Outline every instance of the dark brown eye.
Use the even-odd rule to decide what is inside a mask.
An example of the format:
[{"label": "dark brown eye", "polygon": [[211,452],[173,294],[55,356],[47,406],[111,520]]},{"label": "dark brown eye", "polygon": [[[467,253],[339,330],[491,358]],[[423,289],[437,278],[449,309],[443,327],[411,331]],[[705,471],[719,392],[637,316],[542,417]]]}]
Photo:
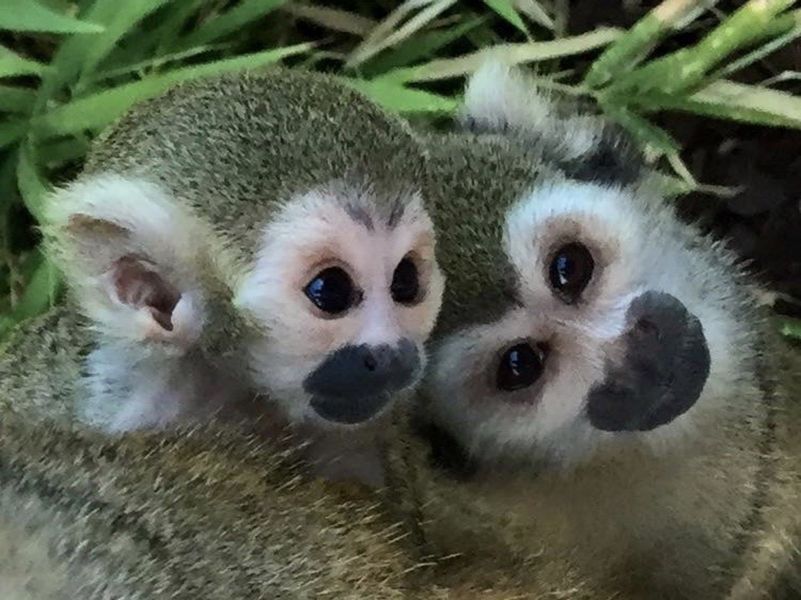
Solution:
[{"label": "dark brown eye", "polygon": [[549,279],[553,290],[568,304],[575,302],[591,280],[594,268],[594,261],[588,249],[580,243],[570,243],[560,248],[553,256],[549,268]]},{"label": "dark brown eye", "polygon": [[392,298],[396,302],[404,304],[410,304],[416,301],[418,298],[420,288],[418,271],[414,262],[408,258],[403,258],[397,266],[394,272],[390,290]]},{"label": "dark brown eye", "polygon": [[503,355],[498,368],[496,385],[499,390],[508,391],[513,391],[529,387],[539,379],[543,372],[545,356],[543,349],[534,347],[528,343],[520,343],[508,349]]},{"label": "dark brown eye", "polygon": [[355,303],[356,295],[352,280],[344,270],[338,267],[330,267],[317,274],[307,285],[304,290],[307,297],[323,312],[333,315],[343,313]]}]

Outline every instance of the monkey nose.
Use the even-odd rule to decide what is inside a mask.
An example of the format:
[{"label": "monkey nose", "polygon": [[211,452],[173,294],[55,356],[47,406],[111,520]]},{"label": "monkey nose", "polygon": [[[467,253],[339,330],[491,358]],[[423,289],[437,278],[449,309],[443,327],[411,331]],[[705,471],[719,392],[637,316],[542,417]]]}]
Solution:
[{"label": "monkey nose", "polygon": [[627,310],[628,329],[620,338],[624,351],[623,362],[607,364],[603,381],[593,387],[587,396],[587,413],[592,426],[605,431],[649,431],[670,422],[691,408],[700,397],[710,372],[710,354],[700,320],[688,310],[680,300],[664,292],[648,291],[634,299]]},{"label": "monkey nose", "polygon": [[331,421],[350,423],[366,421],[380,411],[391,399],[392,394],[412,384],[418,375],[421,364],[419,352],[415,344],[409,340],[403,339],[396,346],[363,344],[346,346],[333,353],[313,372],[304,380],[304,389],[313,396],[311,405],[320,415]]}]

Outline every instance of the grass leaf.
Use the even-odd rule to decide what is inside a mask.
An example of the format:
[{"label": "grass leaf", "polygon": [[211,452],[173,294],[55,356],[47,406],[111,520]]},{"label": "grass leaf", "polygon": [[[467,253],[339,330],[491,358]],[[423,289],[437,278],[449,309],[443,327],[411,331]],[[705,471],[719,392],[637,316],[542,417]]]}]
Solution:
[{"label": "grass leaf", "polygon": [[57,108],[35,119],[33,123],[38,132],[45,136],[68,135],[87,130],[96,130],[105,126],[118,117],[135,103],[154,97],[178,83],[226,73],[257,69],[273,64],[289,56],[301,54],[310,50],[314,44],[305,43],[292,46],[268,50],[195,66],[179,68],[160,75],[112,88],[75,100]]},{"label": "grass leaf", "polygon": [[92,39],[91,43],[84,54],[81,69],[80,78],[84,79],[95,70],[98,65],[117,44],[122,37],[130,31],[144,18],[164,5],[169,0],[126,0],[122,3],[117,0],[98,0],[92,15],[98,17],[102,9],[103,19],[95,19],[105,25],[105,31]]},{"label": "grass leaf", "polygon": [[75,33],[99,33],[103,31],[103,27],[97,24],[79,20],[69,16],[54,11],[35,0],[6,0],[0,7],[0,29],[24,32]]},{"label": "grass leaf", "polygon": [[661,40],[674,30],[687,25],[707,8],[710,8],[720,0],[703,1],[698,0],[665,0],[639,20],[592,64],[585,77],[584,83],[589,87],[598,87],[617,77],[621,73],[629,71],[642,61]]},{"label": "grass leaf", "polygon": [[21,297],[10,315],[0,321],[0,339],[6,334],[11,327],[44,312],[54,304],[62,289],[62,280],[56,268],[40,253],[35,259],[34,270]]},{"label": "grass leaf", "polygon": [[[795,0],[748,0],[694,46],[684,47],[672,53],[654,60],[624,75],[620,75],[608,89],[609,95],[616,95],[623,100],[637,96],[655,93],[677,95],[702,85],[710,72],[736,51],[750,46],[762,39],[768,31],[779,36],[787,31],[776,32],[774,25],[780,12],[792,4]],[[781,20],[791,30],[794,22]]]},{"label": "grass leaf", "polygon": [[0,85],[0,112],[17,113],[24,114],[30,112],[32,106],[35,99],[35,92],[30,89],[4,85]]},{"label": "grass leaf", "polygon": [[388,109],[402,113],[450,113],[456,110],[459,104],[457,100],[425,91],[406,87],[394,81],[378,80],[369,81],[343,78],[343,81],[370,97],[374,101]]},{"label": "grass leaf", "polygon": [[0,46],[0,78],[30,74],[35,75],[41,75],[47,66],[38,62],[22,57],[3,46]]},{"label": "grass leaf", "polygon": [[378,76],[394,69],[406,66],[418,60],[430,57],[439,50],[460,39],[473,29],[485,22],[485,17],[477,17],[445,29],[422,32],[411,39],[401,43],[391,51],[384,52],[374,57],[362,66],[362,72],[367,76]]},{"label": "grass leaf", "polygon": [[483,0],[486,5],[502,18],[511,24],[524,34],[527,38],[529,36],[529,32],[525,24],[512,3],[511,0]]},{"label": "grass leaf", "polygon": [[297,18],[306,20],[331,30],[350,34],[360,37],[368,35],[376,26],[376,22],[371,18],[355,13],[336,8],[293,2],[287,2],[281,7],[282,11]]},{"label": "grass leaf", "polygon": [[29,127],[29,121],[21,120],[0,122],[0,150],[15,143],[24,136]]},{"label": "grass leaf", "polygon": [[237,31],[266,15],[270,12],[280,7],[287,0],[242,0],[237,4],[218,16],[211,18],[181,40],[180,47],[182,49],[205,45]]},{"label": "grass leaf", "polygon": [[[384,49],[391,47],[409,38],[454,4],[457,0],[407,0],[376,27],[369,37],[352,52],[346,63],[346,68],[352,68],[362,63]],[[425,7],[396,30],[392,30],[407,14],[420,6]]]},{"label": "grass leaf", "polygon": [[518,11],[526,15],[531,21],[540,25],[551,31],[555,31],[555,22],[538,0],[516,0],[515,5]]},{"label": "grass leaf", "polygon": [[601,106],[606,114],[627,130],[644,145],[649,146],[662,155],[677,155],[680,150],[680,146],[669,134],[640,115],[626,108],[601,102]]},{"label": "grass leaf", "polygon": [[34,146],[30,139],[21,145],[17,170],[18,187],[26,207],[38,222],[42,222],[43,213],[42,208],[48,189],[47,180],[39,173],[37,158]]},{"label": "grass leaf", "polygon": [[766,43],[725,65],[717,71],[709,75],[709,79],[712,81],[725,78],[732,74],[757,62],[764,59],[773,52],[787,45],[801,36],[801,11],[795,11],[779,18],[783,20],[786,17],[792,20],[794,24],[787,32],[771,39]]},{"label": "grass leaf", "polygon": [[552,41],[497,45],[455,58],[435,60],[425,64],[391,71],[384,77],[400,82],[430,81],[464,76],[475,71],[490,54],[498,56],[506,63],[517,64],[534,62],[591,51],[614,41],[620,34],[620,30],[613,28],[601,28],[589,33]]},{"label": "grass leaf", "polygon": [[765,87],[742,84],[726,80],[714,82],[688,97],[674,97],[670,96],[649,98],[646,106],[648,110],[662,109],[683,111],[708,116],[764,125],[801,128],[801,98],[785,92]]}]

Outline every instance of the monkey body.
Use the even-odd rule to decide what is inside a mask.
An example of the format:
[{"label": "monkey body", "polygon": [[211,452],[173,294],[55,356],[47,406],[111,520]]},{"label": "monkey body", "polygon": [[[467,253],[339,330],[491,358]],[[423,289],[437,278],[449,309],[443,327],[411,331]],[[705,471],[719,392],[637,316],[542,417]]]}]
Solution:
[{"label": "monkey body", "polygon": [[[725,403],[699,401],[687,414],[705,435],[693,435],[693,428],[658,437],[630,432],[568,437],[580,451],[568,465],[560,462],[566,428],[544,438],[547,453],[533,443],[522,452],[485,454],[486,444],[471,445],[472,422],[453,423],[453,414],[470,418],[484,401],[491,417],[503,416],[490,393],[474,399],[488,384],[482,368],[486,355],[474,353],[471,369],[460,363],[465,347],[474,352],[490,339],[493,353],[526,337],[524,319],[493,329],[500,320],[515,318],[522,302],[516,271],[523,270],[503,248],[508,209],[519,197],[559,187],[567,176],[592,181],[597,173],[582,173],[577,164],[596,161],[593,152],[580,151],[567,161],[554,160],[540,143],[493,132],[427,138],[431,158],[423,190],[434,202],[441,232],[443,266],[451,281],[435,345],[435,358],[423,395],[424,416],[461,443],[450,455],[438,435],[418,435],[401,413],[394,425],[386,460],[388,516],[363,513],[289,472],[269,467],[276,454],[269,446],[251,445],[240,432],[231,443],[212,427],[189,437],[97,439],[55,428],[34,439],[28,419],[3,421],[2,463],[20,465],[3,486],[11,507],[30,506],[33,514],[65,514],[77,533],[64,546],[77,548],[88,533],[109,523],[108,517],[73,519],[70,507],[51,502],[84,481],[106,481],[84,489],[87,496],[120,507],[119,512],[165,523],[165,530],[194,532],[192,545],[171,546],[170,577],[161,590],[182,590],[179,581],[195,581],[212,598],[216,583],[197,578],[198,564],[207,564],[227,597],[250,597],[255,589],[280,590],[290,597],[306,597],[306,589],[334,590],[333,596],[346,597],[348,588],[374,596],[482,598],[726,597],[751,598],[770,593],[792,557],[797,501],[797,405],[792,402],[792,388],[772,390],[775,351],[766,346],[753,363],[741,362],[744,383]],[[138,546],[111,569],[102,561],[92,585],[100,585],[121,563],[130,575],[117,596],[134,597],[151,588],[146,546]],[[28,366],[52,365],[59,337],[29,336],[22,330],[0,362],[0,373],[18,374],[22,348],[41,361]],[[656,265],[670,265],[680,249],[712,245],[669,217],[652,228],[652,242],[666,255]],[[43,382],[22,377],[1,392],[19,412],[40,397],[63,398],[57,391],[39,392]],[[755,314],[736,285],[732,316],[746,324],[736,356],[750,353],[763,334],[748,319]],[[25,473],[37,469],[68,474],[26,496]],[[306,521],[309,505],[319,509],[323,523],[344,523],[333,537],[318,541],[319,522]],[[246,478],[266,470],[267,486],[226,485],[234,473]],[[214,543],[216,536],[251,550],[252,563]],[[403,524],[396,532],[408,546],[387,545],[385,519]],[[58,368],[65,374],[77,372],[81,361],[62,352]],[[704,309],[682,288],[669,288],[697,313]],[[589,364],[587,378],[606,373],[602,354]],[[566,312],[544,303],[553,312],[545,324],[566,322]],[[614,208],[617,197],[599,188],[592,191]],[[157,495],[145,484],[151,473],[160,473]],[[289,541],[293,552],[283,555],[286,528],[298,534]],[[104,544],[114,536],[104,529],[90,547]],[[552,207],[556,217],[572,201],[568,196]],[[453,364],[469,377],[468,386],[453,376]],[[497,421],[487,428],[484,444],[499,432]],[[254,450],[253,463],[229,459]],[[358,542],[362,536],[383,541],[375,546]],[[703,270],[684,273],[692,285]],[[69,452],[48,438],[69,440]],[[710,371],[715,374],[717,356],[713,345]],[[537,254],[521,243],[523,257]],[[533,312],[524,318],[539,323],[540,314]],[[611,181],[622,176],[613,163]],[[433,573],[417,562],[434,563]],[[75,462],[76,450],[89,461]],[[569,192],[584,191],[571,182]],[[666,273],[667,286],[677,274]]]},{"label": "monkey body", "polygon": [[[534,90],[502,78],[468,97],[468,122],[473,132],[430,137],[429,197],[435,206],[443,264],[449,283],[432,348],[431,366],[421,394],[422,436],[398,436],[389,457],[396,488],[408,485],[415,517],[410,525],[433,554],[505,557],[509,564],[547,572],[556,564],[567,562],[594,588],[630,598],[770,597],[796,554],[800,502],[797,379],[791,366],[776,364],[785,351],[773,339],[729,250],[677,221],[647,169],[634,166],[605,129],[582,119],[547,117],[547,127],[531,128],[527,105],[539,102]],[[553,257],[577,240],[587,245],[594,258],[598,280],[589,279],[586,297],[566,299],[541,284],[554,274]],[[674,385],[689,385],[704,372],[692,403],[683,402],[692,393],[666,394]],[[594,141],[560,150],[561,139]],[[704,343],[697,342],[693,313],[703,327]],[[502,363],[511,350],[515,352],[511,366]],[[531,366],[520,362],[528,355],[538,359]],[[565,260],[577,273],[575,254]],[[661,390],[653,405],[650,387]],[[682,339],[677,350],[665,345]]]},{"label": "monkey body", "polygon": [[69,427],[71,395],[80,389],[80,378],[34,378],[36,389],[26,389],[26,377],[45,369],[58,376],[79,370],[85,346],[66,344],[77,317],[69,309],[59,308],[20,327],[0,353],[0,411],[0,589],[9,600],[41,600],[51,598],[227,598],[449,598],[504,599],[514,597],[544,597],[548,592],[583,593],[569,597],[598,598],[596,590],[582,587],[576,575],[567,569],[548,589],[538,587],[539,574],[510,570],[505,562],[483,561],[479,570],[464,570],[459,560],[446,561],[435,573],[422,559],[413,534],[384,507],[383,493],[359,486],[332,484],[311,476],[302,451],[303,440],[253,435],[216,419],[205,424],[165,431],[134,432],[112,437],[80,427]]},{"label": "monkey body", "polygon": [[259,395],[279,430],[285,424],[323,436],[319,446],[342,444],[339,428],[371,439],[386,408],[414,386],[425,364],[423,344],[435,321],[443,284],[434,256],[435,234],[416,184],[423,167],[424,153],[407,124],[385,113],[333,77],[290,70],[222,77],[178,87],[135,108],[96,140],[80,178],[51,196],[44,228],[49,253],[65,273],[74,308],[83,315],[94,342],[85,359],[85,392],[75,408],[80,420],[112,433],[201,421],[248,406]]}]

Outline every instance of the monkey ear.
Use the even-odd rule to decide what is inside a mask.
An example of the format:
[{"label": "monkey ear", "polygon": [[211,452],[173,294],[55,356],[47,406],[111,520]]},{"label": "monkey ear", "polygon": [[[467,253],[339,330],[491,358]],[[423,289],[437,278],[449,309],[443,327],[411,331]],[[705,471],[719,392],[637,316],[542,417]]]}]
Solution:
[{"label": "monkey ear", "polygon": [[156,342],[183,351],[197,342],[203,329],[204,313],[204,294],[202,279],[210,255],[206,247],[214,237],[196,218],[175,204],[158,186],[141,180],[112,175],[100,175],[76,183],[56,193],[50,200],[43,229],[50,254],[64,273],[80,307],[96,328],[111,337],[130,342]]},{"label": "monkey ear", "polygon": [[524,73],[521,68],[508,65],[498,58],[491,56],[475,71],[468,81],[463,109],[460,120],[465,128],[478,132],[506,132],[514,129],[532,132],[540,132],[546,129],[554,111],[552,104],[548,98],[540,92],[533,80]]},{"label": "monkey ear", "polygon": [[643,154],[632,140],[620,127],[590,114],[583,114],[572,101],[559,102],[545,94],[531,76],[518,67],[509,66],[496,58],[490,58],[473,74],[468,83],[461,118],[464,127],[476,132],[513,133],[532,142],[538,142],[542,151],[570,177],[585,181],[625,184],[633,183],[640,178],[645,163]]}]

